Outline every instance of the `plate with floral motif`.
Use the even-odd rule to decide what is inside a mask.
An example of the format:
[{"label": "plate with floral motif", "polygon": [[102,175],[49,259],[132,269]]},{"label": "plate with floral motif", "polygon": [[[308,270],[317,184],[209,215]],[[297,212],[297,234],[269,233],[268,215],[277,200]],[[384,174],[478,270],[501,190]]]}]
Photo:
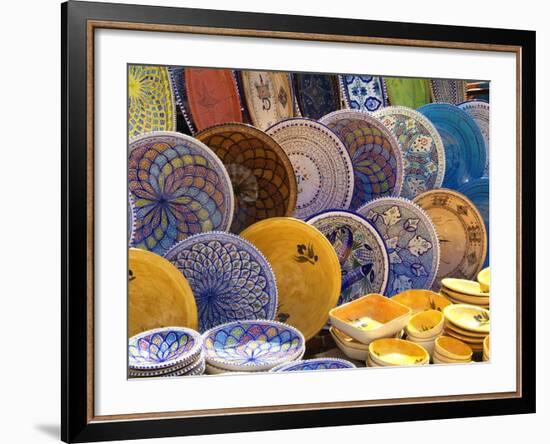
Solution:
[{"label": "plate with floral motif", "polygon": [[315,359],[308,359],[282,364],[271,369],[270,372],[282,372],[305,371],[334,370],[357,368],[352,362],[343,359],[335,358],[317,358]]},{"label": "plate with floral motif", "polygon": [[387,99],[384,81],[381,77],[366,75],[339,75],[340,91],[346,108],[366,112],[373,112],[378,110],[387,106]]},{"label": "plate with floral motif", "polygon": [[427,288],[431,287],[437,275],[440,256],[438,239],[436,230],[429,217],[419,206],[404,198],[381,198],[372,201],[356,211],[374,224],[385,241],[390,263],[389,281],[385,295],[392,296],[406,290]]},{"label": "plate with floral motif", "polygon": [[296,100],[300,111],[301,116],[317,120],[326,114],[334,111],[340,109],[340,100],[338,84],[338,78],[334,75],[310,73],[294,73],[292,75]]}]

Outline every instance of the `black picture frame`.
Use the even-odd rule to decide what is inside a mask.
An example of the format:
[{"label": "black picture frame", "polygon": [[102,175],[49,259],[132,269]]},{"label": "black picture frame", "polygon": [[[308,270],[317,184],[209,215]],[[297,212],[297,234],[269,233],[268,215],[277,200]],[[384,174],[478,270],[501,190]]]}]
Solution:
[{"label": "black picture frame", "polygon": [[[252,431],[483,416],[535,413],[535,173],[535,31],[526,31],[450,26],[267,14],[70,1],[61,5],[62,39],[61,51],[62,55],[62,177],[62,384],[61,439],[66,442],[82,442]],[[521,279],[517,291],[526,296],[521,301],[518,335],[521,393],[515,396],[461,401],[422,402],[347,408],[327,408],[315,410],[280,411],[164,418],[152,416],[146,419],[94,418],[93,402],[90,398],[90,373],[94,373],[89,358],[89,346],[93,332],[93,313],[90,309],[91,264],[90,238],[94,236],[90,224],[90,158],[87,150],[91,136],[87,125],[91,112],[88,105],[87,81],[89,74],[87,43],[90,20],[171,26],[176,25],[283,33],[362,37],[376,39],[439,42],[441,47],[452,47],[457,41],[462,44],[505,45],[518,48],[520,59],[518,74],[521,80],[518,108],[520,125],[518,175],[521,179],[518,200],[521,210],[520,257]],[[530,118],[520,118],[527,111]]]}]

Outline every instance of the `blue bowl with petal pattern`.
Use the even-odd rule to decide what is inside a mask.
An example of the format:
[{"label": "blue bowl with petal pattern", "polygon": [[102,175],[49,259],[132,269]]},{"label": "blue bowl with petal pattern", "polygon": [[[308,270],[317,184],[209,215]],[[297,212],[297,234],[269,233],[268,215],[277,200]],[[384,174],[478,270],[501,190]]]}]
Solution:
[{"label": "blue bowl with petal pattern", "polygon": [[271,369],[270,372],[281,372],[304,371],[335,370],[340,369],[357,368],[354,364],[344,359],[330,358],[319,358],[317,359],[313,359],[303,360],[282,364]]}]

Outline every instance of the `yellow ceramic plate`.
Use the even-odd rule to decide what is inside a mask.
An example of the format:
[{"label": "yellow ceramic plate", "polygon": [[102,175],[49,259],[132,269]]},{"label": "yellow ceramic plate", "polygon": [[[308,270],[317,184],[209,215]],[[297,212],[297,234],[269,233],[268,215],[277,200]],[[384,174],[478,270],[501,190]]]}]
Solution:
[{"label": "yellow ceramic plate", "polygon": [[444,317],[440,311],[434,310],[425,310],[427,311],[420,312],[412,316],[407,325],[406,330],[408,334],[418,339],[426,339],[431,338],[436,335],[443,329]]},{"label": "yellow ceramic plate", "polygon": [[312,338],[327,322],[329,312],[337,303],[341,287],[341,272],[338,258],[332,245],[322,233],[311,225],[295,218],[277,217],[257,222],[244,230],[240,235],[255,245],[264,255],[272,267],[276,277],[279,297],[279,304],[276,319],[294,326],[304,334],[306,340]]},{"label": "yellow ceramic plate", "polygon": [[444,295],[451,301],[456,301],[455,303],[469,304],[479,306],[485,306],[489,305],[490,299],[489,297],[475,296],[464,294],[452,292],[452,291],[442,287],[441,292]]},{"label": "yellow ceramic plate", "polygon": [[128,335],[133,336],[144,331],[162,327],[175,326],[188,327],[196,330],[198,326],[198,317],[196,303],[191,289],[185,277],[167,260],[151,252],[139,249],[129,248],[129,256],[128,309]]},{"label": "yellow ceramic plate", "polygon": [[453,278],[444,278],[441,282],[444,289],[448,289],[452,292],[472,296],[485,297],[489,297],[489,293],[481,291],[481,287],[479,282],[469,280]]},{"label": "yellow ceramic plate", "polygon": [[480,333],[489,333],[490,329],[490,315],[488,310],[476,306],[464,304],[456,304],[448,306],[444,310],[444,314],[446,319],[453,324],[464,330]]},{"label": "yellow ceramic plate", "polygon": [[435,348],[434,352],[449,360],[458,361],[467,361],[471,359],[472,355],[472,349],[464,342],[452,337],[446,336],[439,336],[435,341]]},{"label": "yellow ceramic plate", "polygon": [[412,309],[413,314],[426,310],[434,309],[442,312],[444,308],[452,303],[449,299],[440,294],[430,290],[420,289],[411,289],[398,294],[391,298],[393,300],[407,306]]},{"label": "yellow ceramic plate", "polygon": [[477,276],[477,279],[480,284],[481,290],[485,292],[489,292],[490,290],[490,267],[487,267],[479,272]]},{"label": "yellow ceramic plate", "polygon": [[429,363],[429,355],[425,349],[421,346],[412,342],[400,339],[390,338],[384,338],[373,341],[369,346],[369,355],[374,362],[383,365],[422,365]]},{"label": "yellow ceramic plate", "polygon": [[488,335],[485,333],[478,333],[470,331],[465,330],[449,322],[445,322],[445,329],[453,331],[469,339],[469,340],[482,339],[486,337]]},{"label": "yellow ceramic plate", "polygon": [[490,353],[490,337],[491,336],[487,335],[484,340],[483,343],[483,351],[485,356],[488,357],[489,357]]}]

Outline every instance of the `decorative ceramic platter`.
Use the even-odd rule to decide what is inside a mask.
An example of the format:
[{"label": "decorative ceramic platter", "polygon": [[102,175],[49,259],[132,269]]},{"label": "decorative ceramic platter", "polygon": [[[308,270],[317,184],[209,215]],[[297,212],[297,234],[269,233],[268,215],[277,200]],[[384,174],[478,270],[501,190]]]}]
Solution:
[{"label": "decorative ceramic platter", "polygon": [[348,208],[352,199],[354,182],[352,163],[346,149],[335,134],[326,126],[312,120],[303,118],[293,118],[278,123],[267,130],[267,134],[274,138],[286,153],[293,167],[297,183],[298,191],[297,203],[294,216],[303,219],[327,209],[334,208]]},{"label": "decorative ceramic platter", "polygon": [[384,241],[374,226],[362,216],[348,211],[338,210],[322,212],[306,221],[323,233],[332,244],[336,252],[340,263],[342,275],[342,286],[338,306],[367,294],[374,293],[384,293],[387,285],[389,272],[389,260]]},{"label": "decorative ceramic platter", "polygon": [[431,79],[430,82],[431,91],[434,102],[440,102],[454,104],[458,104],[464,102],[466,99],[466,83],[464,80],[444,79]]},{"label": "decorative ceramic platter", "polygon": [[173,89],[175,101],[192,135],[196,132],[196,128],[189,113],[189,105],[185,85],[185,68],[181,67],[169,67],[168,69]]},{"label": "decorative ceramic platter", "polygon": [[372,201],[356,211],[373,223],[385,240],[390,262],[390,269],[388,285],[385,294],[391,296],[409,289],[430,288],[437,276],[440,253],[437,233],[427,214],[415,204],[403,198],[383,198]]},{"label": "decorative ceramic platter", "polygon": [[311,359],[296,361],[280,365],[270,370],[272,372],[281,372],[304,371],[333,370],[342,369],[357,368],[354,364],[346,360],[335,358],[319,358],[315,359]]},{"label": "decorative ceramic platter", "polygon": [[221,161],[212,150],[196,139],[176,132],[157,132],[134,139],[130,144],[128,171],[129,189],[135,205],[134,210],[136,225],[133,245],[162,255],[177,242],[193,234],[214,230],[228,230],[231,224],[234,206],[233,192],[229,176]]},{"label": "decorative ceramic platter", "polygon": [[[192,360],[185,360],[177,363],[169,367],[150,370],[137,369],[129,367],[128,372],[128,376],[135,378],[146,377],[165,377],[179,375],[185,375],[192,372],[205,362],[204,355],[200,349],[195,358],[189,358]],[[202,337],[199,335],[200,340],[202,345]]]},{"label": "decorative ceramic platter", "polygon": [[301,73],[292,74],[296,99],[302,116],[316,120],[333,111],[340,109],[340,101],[338,83],[337,77],[333,75]]},{"label": "decorative ceramic platter", "polygon": [[386,106],[387,104],[385,85],[381,77],[365,75],[339,75],[340,92],[345,104],[346,108],[366,112],[373,112]]},{"label": "decorative ceramic platter", "polygon": [[289,74],[280,72],[256,71],[240,71],[241,82],[246,103],[249,115],[254,126],[264,130],[282,120],[289,118],[294,117],[293,93]]},{"label": "decorative ceramic platter", "polygon": [[300,358],[305,350],[305,343],[304,336],[296,329],[288,325],[273,321],[260,320],[256,321],[238,321],[218,326],[208,331],[203,334],[206,362],[220,369],[248,371],[267,370],[280,364]]},{"label": "decorative ceramic platter", "polygon": [[298,328],[308,340],[321,330],[328,320],[328,312],[336,306],[341,288],[341,274],[339,261],[335,251],[331,244],[321,232],[312,226],[300,220],[291,218],[270,218],[252,225],[242,232],[241,236],[255,245],[265,256],[273,268],[277,281],[279,301],[276,319]]},{"label": "decorative ceramic platter", "polygon": [[276,141],[262,131],[249,125],[234,123],[229,123],[208,128],[197,134],[196,138],[207,145],[221,160],[225,166],[231,179],[235,201],[235,207],[231,231],[237,233],[256,221],[278,216],[291,216],[295,210],[297,197],[297,186],[292,165],[287,155]]},{"label": "decorative ceramic platter", "polygon": [[445,170],[445,153],[443,143],[439,134],[431,122],[418,112],[408,108],[391,106],[380,110],[374,114],[396,137],[403,156],[404,175],[403,186],[401,196],[410,199],[427,190],[440,187],[443,181]]},{"label": "decorative ceramic platter", "polygon": [[190,113],[197,131],[216,124],[231,122],[242,122],[243,120],[241,103],[235,78],[232,70],[226,69],[185,68],[184,74],[185,78],[186,95]]},{"label": "decorative ceramic platter", "polygon": [[429,81],[426,79],[400,78],[384,77],[389,104],[393,106],[402,106],[415,109],[431,102],[431,96]]},{"label": "decorative ceramic platter", "polygon": [[133,200],[130,194],[128,194],[127,223],[128,247],[132,246],[133,242],[134,235],[136,223],[134,213],[134,205]]},{"label": "decorative ceramic platter", "polygon": [[[375,197],[396,196],[400,194],[403,182],[403,171],[402,154],[396,139],[386,127],[377,119],[363,112],[351,110],[339,110],[323,117],[320,121],[334,132],[342,142],[346,148],[353,166],[353,172],[355,180],[353,196],[350,207],[354,210]],[[342,208],[335,205],[334,208]]]},{"label": "decorative ceramic platter", "polygon": [[191,329],[180,327],[170,327],[146,331],[130,338],[128,346],[129,360],[129,368],[143,370],[148,369],[152,370],[175,366],[184,362],[191,362],[197,358],[201,352],[203,341],[200,335],[195,331]]},{"label": "decorative ceramic platter", "polygon": [[489,161],[490,133],[490,104],[481,100],[471,100],[459,104],[458,106],[472,117],[477,124],[481,132],[485,142],[486,150],[486,163],[484,175],[489,176]]},{"label": "decorative ceramic platter", "polygon": [[128,260],[128,335],[133,336],[144,331],[163,327],[178,326],[183,326],[196,329],[198,325],[197,309],[192,291],[187,281],[179,271],[167,260],[153,253],[141,249],[129,248]]},{"label": "decorative ceramic platter", "polygon": [[489,333],[490,329],[490,318],[489,311],[480,307],[476,307],[464,304],[456,304],[448,306],[444,310],[444,314],[446,319],[453,324],[464,330],[476,333]]},{"label": "decorative ceramic platter", "polygon": [[455,189],[467,182],[482,176],[486,165],[486,147],[479,127],[470,115],[455,105],[440,103],[433,103],[420,108],[417,110],[430,120],[437,130],[442,138],[445,150],[446,168],[443,183],[444,187]]},{"label": "decorative ceramic platter", "polygon": [[237,320],[274,319],[277,307],[277,288],[274,274],[264,256],[249,242],[235,235],[221,232],[208,232],[189,237],[176,245],[166,253],[165,257],[184,275],[192,289],[197,306],[199,318],[199,328],[201,332],[224,323]]},{"label": "decorative ceramic platter", "polygon": [[137,136],[154,131],[173,131],[176,127],[176,113],[175,104],[167,68],[158,66],[129,65],[128,70],[128,135],[130,139]]},{"label": "decorative ceramic platter", "polygon": [[418,196],[414,200],[430,217],[436,228],[439,237],[441,252],[441,258],[436,282],[433,288],[438,289],[441,278],[454,277],[473,280],[483,266],[487,248],[487,241],[486,230],[482,217],[472,202],[463,195],[455,191],[443,189],[429,191]]}]

